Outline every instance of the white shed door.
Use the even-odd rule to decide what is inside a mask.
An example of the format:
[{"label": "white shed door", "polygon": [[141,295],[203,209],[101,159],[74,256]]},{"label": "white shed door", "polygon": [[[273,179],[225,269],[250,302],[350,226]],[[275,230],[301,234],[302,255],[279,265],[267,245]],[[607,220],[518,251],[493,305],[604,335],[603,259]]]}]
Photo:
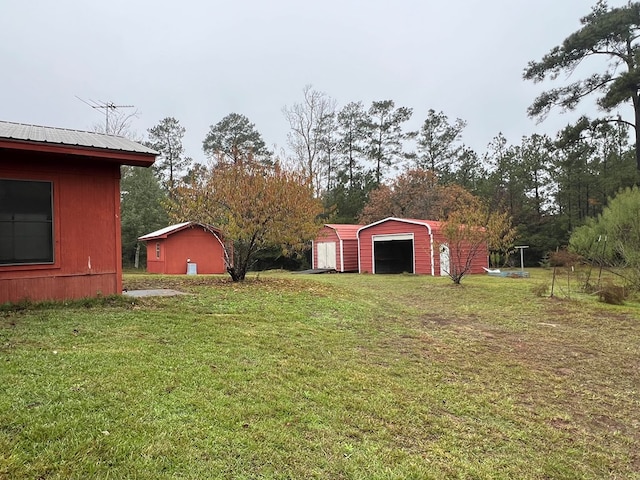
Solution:
[{"label": "white shed door", "polygon": [[336,269],[336,242],[322,242],[317,244],[317,268],[327,268]]},{"label": "white shed door", "polygon": [[448,276],[450,272],[450,250],[448,244],[442,244],[440,247],[440,276]]}]

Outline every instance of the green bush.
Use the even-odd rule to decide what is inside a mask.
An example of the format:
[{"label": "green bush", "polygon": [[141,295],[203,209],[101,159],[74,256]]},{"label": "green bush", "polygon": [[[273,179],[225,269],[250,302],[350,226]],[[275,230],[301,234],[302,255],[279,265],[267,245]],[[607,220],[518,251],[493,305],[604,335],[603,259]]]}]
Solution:
[{"label": "green bush", "polygon": [[598,217],[589,219],[585,225],[576,229],[570,238],[569,247],[571,251],[579,254],[593,263],[601,264],[606,266],[623,268],[626,279],[635,290],[640,290],[640,191],[637,187],[622,189],[615,198],[609,200],[608,205]]}]

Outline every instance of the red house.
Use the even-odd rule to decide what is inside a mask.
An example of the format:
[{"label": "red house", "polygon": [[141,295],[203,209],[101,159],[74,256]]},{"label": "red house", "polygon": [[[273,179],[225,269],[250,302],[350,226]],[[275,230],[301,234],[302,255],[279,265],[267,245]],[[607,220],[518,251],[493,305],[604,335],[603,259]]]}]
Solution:
[{"label": "red house", "polygon": [[[359,273],[404,273],[425,274],[435,276],[447,276],[453,259],[457,258],[457,252],[451,250],[441,231],[442,223],[437,221],[410,219],[405,219],[391,217],[362,227],[358,230],[359,254]],[[473,258],[470,273],[485,273],[483,267],[488,266],[488,247],[484,247],[483,251]]]},{"label": "red house", "polygon": [[0,122],[0,303],[28,300],[34,301],[79,298],[122,293],[120,210],[120,165],[150,167],[158,154],[152,150],[125,138],[95,133],[5,122]]},{"label": "red house", "polygon": [[345,224],[325,224],[312,244],[312,268],[317,269],[334,269],[339,272],[358,272],[358,241],[357,232],[361,225]]},{"label": "red house", "polygon": [[[226,273],[226,267],[224,245],[224,238],[221,231],[209,225],[193,222],[185,222],[176,225],[172,225],[140,237],[139,240],[147,242],[147,269],[148,273],[169,274],[184,274],[188,273],[209,274],[219,274]],[[188,263],[194,271],[188,272]]]}]

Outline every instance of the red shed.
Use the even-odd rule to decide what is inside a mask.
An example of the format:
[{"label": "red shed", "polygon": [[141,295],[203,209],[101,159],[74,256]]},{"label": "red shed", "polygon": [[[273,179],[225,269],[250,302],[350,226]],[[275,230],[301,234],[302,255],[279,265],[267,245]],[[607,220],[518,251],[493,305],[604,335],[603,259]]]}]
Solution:
[{"label": "red shed", "polygon": [[363,225],[345,224],[325,224],[312,244],[312,268],[317,269],[334,269],[340,272],[358,272],[358,244],[357,231]]},{"label": "red shed", "polygon": [[[405,219],[391,217],[365,226],[358,230],[359,252],[359,273],[399,273],[403,272],[436,276],[444,276],[448,275],[451,259],[456,257],[455,252],[451,252],[441,231],[442,223],[437,221],[410,219]],[[470,273],[484,273],[483,267],[488,265],[488,252],[487,247],[474,258]]]},{"label": "red shed", "polygon": [[168,274],[187,274],[187,263],[195,264],[193,273],[204,274],[219,274],[226,273],[224,239],[221,231],[212,226],[194,222],[186,222],[172,225],[140,237],[139,240],[147,242],[147,271],[151,273]]},{"label": "red shed", "polygon": [[125,138],[95,133],[5,122],[0,122],[0,303],[15,302],[26,299],[33,301],[81,298],[122,293],[119,167],[123,164],[148,167],[153,165],[157,152]]}]

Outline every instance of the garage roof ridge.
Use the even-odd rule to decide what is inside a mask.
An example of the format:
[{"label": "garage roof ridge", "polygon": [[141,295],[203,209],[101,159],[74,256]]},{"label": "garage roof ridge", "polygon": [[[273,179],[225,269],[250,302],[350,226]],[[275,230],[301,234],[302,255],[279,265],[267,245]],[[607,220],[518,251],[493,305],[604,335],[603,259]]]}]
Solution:
[{"label": "garage roof ridge", "polygon": [[432,220],[412,219],[403,218],[395,217],[388,217],[364,226],[358,229],[358,237],[362,230],[375,226],[388,221],[398,221],[398,222],[414,224],[424,226],[429,230],[429,233],[431,233],[432,228],[439,226],[442,222]]}]

